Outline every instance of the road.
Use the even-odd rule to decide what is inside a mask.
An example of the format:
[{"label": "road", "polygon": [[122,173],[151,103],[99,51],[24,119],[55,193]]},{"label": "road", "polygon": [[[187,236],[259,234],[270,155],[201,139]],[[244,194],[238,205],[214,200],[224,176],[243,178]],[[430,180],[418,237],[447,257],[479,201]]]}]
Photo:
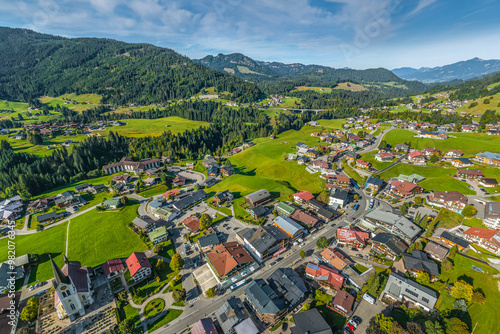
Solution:
[{"label": "road", "polygon": [[373,144],[369,146],[358,152],[357,153],[361,155],[372,151],[376,149],[377,149],[385,134],[394,129],[392,127],[381,132],[377,137],[377,138]]}]

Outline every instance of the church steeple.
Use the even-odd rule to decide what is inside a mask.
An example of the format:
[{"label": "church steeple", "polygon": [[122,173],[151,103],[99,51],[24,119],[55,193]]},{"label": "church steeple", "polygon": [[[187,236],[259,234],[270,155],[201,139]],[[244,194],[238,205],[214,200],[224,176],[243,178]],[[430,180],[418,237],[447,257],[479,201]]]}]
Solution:
[{"label": "church steeple", "polygon": [[[71,281],[69,277],[65,275],[64,274],[62,271],[56,264],[52,258],[51,256],[50,258],[51,264],[55,279],[57,285],[61,283],[66,284],[71,284]],[[67,260],[66,258],[65,256],[65,260]]]}]

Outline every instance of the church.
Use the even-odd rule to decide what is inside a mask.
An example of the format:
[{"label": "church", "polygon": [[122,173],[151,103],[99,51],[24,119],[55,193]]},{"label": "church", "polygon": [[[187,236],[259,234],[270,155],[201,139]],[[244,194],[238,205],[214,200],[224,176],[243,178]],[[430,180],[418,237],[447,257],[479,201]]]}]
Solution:
[{"label": "church", "polygon": [[85,306],[90,305],[94,302],[92,286],[87,267],[82,267],[80,262],[76,261],[70,261],[64,256],[65,265],[60,269],[51,258],[51,263],[54,275],[53,286],[55,291],[54,298],[54,306],[60,319],[69,317],[72,322],[79,316],[85,315]]}]

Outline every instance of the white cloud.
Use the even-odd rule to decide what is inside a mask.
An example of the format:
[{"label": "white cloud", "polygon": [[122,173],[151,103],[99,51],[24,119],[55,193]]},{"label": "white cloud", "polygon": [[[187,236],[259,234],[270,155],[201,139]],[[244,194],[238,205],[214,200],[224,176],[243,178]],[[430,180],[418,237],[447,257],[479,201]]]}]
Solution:
[{"label": "white cloud", "polygon": [[407,13],[407,17],[413,16],[417,14],[427,7],[433,4],[437,0],[420,0],[417,5],[417,7],[412,10],[408,15]]}]

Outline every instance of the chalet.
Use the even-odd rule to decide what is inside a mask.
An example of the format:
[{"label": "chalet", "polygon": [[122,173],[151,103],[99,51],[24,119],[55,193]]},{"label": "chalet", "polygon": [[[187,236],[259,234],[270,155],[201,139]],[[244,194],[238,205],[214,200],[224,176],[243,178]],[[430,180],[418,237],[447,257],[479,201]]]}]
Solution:
[{"label": "chalet", "polygon": [[116,175],[112,177],[112,181],[116,183],[119,183],[124,185],[128,184],[131,180],[131,177],[128,175]]},{"label": "chalet", "polygon": [[372,244],[371,247],[371,253],[377,255],[382,255],[393,261],[400,255],[402,255],[408,248],[402,240],[396,236],[388,233],[378,233],[375,237],[371,239]]},{"label": "chalet", "polygon": [[338,212],[332,209],[327,208],[326,206],[321,206],[323,207],[320,207],[315,211],[318,217],[322,219],[323,221],[328,222],[339,215]]},{"label": "chalet", "polygon": [[467,231],[464,232],[464,238],[468,241],[475,244],[485,248],[490,251],[498,255],[500,254],[500,231],[483,228],[474,227],[470,227]]},{"label": "chalet", "polygon": [[307,157],[303,156],[299,156],[297,159],[297,163],[300,165],[302,165],[306,164],[309,160]]},{"label": "chalet", "polygon": [[259,205],[256,205],[252,207],[246,209],[246,211],[250,214],[251,218],[255,220],[263,217],[266,215],[267,211],[263,206]]},{"label": "chalet", "polygon": [[213,318],[202,318],[192,326],[190,330],[190,334],[219,334],[216,328],[212,319]]},{"label": "chalet", "polygon": [[299,209],[300,210],[295,210],[291,216],[289,217],[291,218],[297,222],[301,223],[309,228],[313,228],[319,223],[320,219],[317,217],[307,213]]},{"label": "chalet", "polygon": [[102,267],[103,271],[107,278],[109,280],[122,274],[125,270],[125,268],[121,259],[113,259],[105,262]]},{"label": "chalet", "polygon": [[311,164],[312,168],[319,171],[324,171],[331,167],[330,166],[328,162],[322,160],[316,159],[318,160],[314,160]]},{"label": "chalet", "polygon": [[401,152],[405,153],[409,151],[410,149],[410,147],[408,145],[404,144],[396,144],[395,147],[395,151],[397,152]]},{"label": "chalet", "polygon": [[290,238],[287,234],[277,227],[273,225],[266,225],[255,228],[246,228],[238,232],[236,235],[236,240],[243,244],[246,250],[260,263],[269,257],[283,250],[286,250],[287,245],[289,244]]},{"label": "chalet", "polygon": [[284,232],[290,237],[292,241],[295,241],[303,237],[304,228],[300,225],[290,218],[285,216],[279,216],[273,220],[273,224]]},{"label": "chalet", "polygon": [[314,199],[309,200],[308,203],[309,209],[316,212],[321,208],[325,206],[325,204],[313,198]]},{"label": "chalet", "polygon": [[153,219],[146,215],[145,216],[141,216],[135,217],[133,221],[132,222],[134,226],[134,228],[141,231],[146,233],[149,232],[157,227],[156,223]]},{"label": "chalet", "polygon": [[[173,208],[161,206],[157,207],[153,209],[153,214],[155,217],[163,220],[169,222],[173,221],[176,218],[181,214],[181,212]],[[154,203],[152,202],[154,201],[150,202],[150,206],[151,208],[151,203]]]},{"label": "chalet", "polygon": [[238,244],[238,242],[234,241],[220,244],[209,253],[206,257],[207,262],[218,279],[220,281],[224,281],[232,277],[238,273],[256,263],[254,260],[242,246]]},{"label": "chalet", "polygon": [[399,199],[404,199],[422,193],[423,189],[419,186],[417,184],[405,181],[401,182],[396,180],[391,182],[390,187],[387,192],[388,195],[394,198]]},{"label": "chalet", "polygon": [[305,311],[293,314],[293,322],[295,326],[290,328],[291,334],[333,334],[331,327],[321,314],[316,308]]},{"label": "chalet", "polygon": [[481,163],[487,164],[493,166],[500,166],[500,153],[484,152],[480,153],[478,153],[474,158],[475,161]]},{"label": "chalet", "polygon": [[417,151],[413,151],[408,154],[408,159],[412,164],[419,165],[426,165],[426,159],[425,157],[421,152]]},{"label": "chalet", "polygon": [[225,166],[221,166],[219,170],[221,174],[225,176],[229,176],[233,174],[234,174],[234,169],[232,165],[223,165]]},{"label": "chalet", "polygon": [[346,291],[340,289],[332,301],[332,306],[330,307],[331,309],[345,317],[349,317],[351,314],[353,306],[355,299],[353,296]]},{"label": "chalet", "polygon": [[39,215],[37,218],[37,222],[42,225],[44,225],[55,221],[64,217],[65,217],[66,212],[58,212],[54,211],[45,214]]},{"label": "chalet", "polygon": [[149,187],[157,184],[161,182],[161,181],[160,177],[150,177],[143,180],[144,184]]},{"label": "chalet", "polygon": [[367,241],[370,237],[369,233],[360,230],[349,225],[341,228],[338,228],[336,232],[337,242],[343,245],[348,248],[356,248],[361,249],[365,247]]},{"label": "chalet", "polygon": [[432,205],[440,207],[444,207],[449,210],[456,212],[461,213],[462,211],[468,203],[468,200],[466,196],[457,191],[442,192],[438,191],[434,191],[433,194],[428,196],[428,203]]},{"label": "chalet", "polygon": [[494,187],[498,185],[498,181],[496,179],[492,178],[481,178],[479,182],[479,186],[480,185],[484,187]]},{"label": "chalet", "polygon": [[458,169],[457,171],[457,175],[459,178],[471,180],[476,181],[478,181],[486,176],[484,174],[481,170],[477,169]]},{"label": "chalet", "polygon": [[182,223],[186,229],[188,229],[190,233],[194,233],[198,231],[200,226],[200,218],[194,215],[183,220]]},{"label": "chalet", "polygon": [[277,211],[278,215],[283,215],[288,217],[292,215],[296,209],[296,207],[285,202],[278,202],[275,207],[276,211]]},{"label": "chalet", "polygon": [[126,259],[126,264],[129,271],[130,275],[135,282],[138,282],[147,278],[151,273],[152,267],[149,261],[144,253],[140,252],[135,252],[130,255],[130,257]]},{"label": "chalet", "polygon": [[34,213],[42,212],[46,210],[54,205],[54,199],[55,197],[51,196],[53,197],[41,198],[36,200],[28,204],[28,206],[27,211],[33,214]]},{"label": "chalet", "polygon": [[325,188],[334,188],[349,189],[351,188],[351,184],[350,179],[347,175],[341,174],[337,175],[333,174],[322,174],[325,176],[321,176],[326,180]]},{"label": "chalet", "polygon": [[429,158],[434,155],[437,156],[439,156],[441,153],[439,149],[434,148],[430,147],[426,147],[421,150],[421,153],[425,155],[428,159]]},{"label": "chalet", "polygon": [[384,183],[385,182],[381,179],[376,178],[374,177],[370,177],[366,183],[365,185],[365,189],[374,192],[378,192],[382,187]]},{"label": "chalet", "polygon": [[101,192],[105,190],[106,190],[106,186],[103,184],[99,184],[97,185],[90,185],[90,188],[89,186],[88,191],[92,192],[94,194],[100,193]]},{"label": "chalet", "polygon": [[388,162],[393,160],[395,156],[394,154],[390,153],[385,153],[381,154],[377,154],[375,157],[376,160],[380,162]]},{"label": "chalet", "polygon": [[345,156],[346,162],[348,163],[352,163],[360,156],[356,153],[352,152],[347,152]]},{"label": "chalet", "polygon": [[487,202],[485,205],[484,214],[484,218],[483,222],[488,228],[499,229],[500,229],[500,202]]},{"label": "chalet", "polygon": [[136,161],[132,161],[132,158],[128,157],[125,157],[120,160],[121,161],[116,163],[103,166],[104,174],[108,175],[120,172],[132,172],[135,174],[139,174],[149,169],[154,168],[159,168],[159,159],[144,159],[138,162]]},{"label": "chalet", "polygon": [[161,226],[152,230],[148,233],[148,237],[151,242],[152,242],[154,246],[168,239],[168,234],[167,230],[165,226]]},{"label": "chalet", "polygon": [[220,205],[221,204],[232,201],[234,197],[232,193],[228,190],[224,190],[226,191],[218,192],[214,197],[215,202]]},{"label": "chalet", "polygon": [[371,163],[363,160],[357,159],[356,162],[356,167],[365,169],[369,169],[371,167]]},{"label": "chalet", "polygon": [[336,270],[322,265],[318,265],[310,262],[306,264],[305,274],[307,278],[311,279],[317,283],[322,287],[327,289],[331,289],[336,291],[341,290],[344,284],[344,277]]},{"label": "chalet", "polygon": [[81,197],[80,196],[75,194],[75,192],[71,191],[66,191],[61,194],[55,199],[55,204],[60,208],[64,208],[72,206],[78,206],[85,205],[86,201]]},{"label": "chalet", "polygon": [[446,152],[444,156],[446,158],[461,158],[459,157],[463,156],[463,152],[459,150],[451,150],[447,152]]},{"label": "chalet", "polygon": [[186,178],[180,175],[177,175],[172,181],[171,183],[172,187],[177,187],[184,186],[186,183]]},{"label": "chalet", "polygon": [[83,183],[83,184],[76,186],[75,187],[75,191],[78,193],[83,193],[88,191],[88,188],[91,186],[87,183]]},{"label": "chalet", "polygon": [[211,233],[201,237],[197,239],[198,245],[199,245],[201,250],[204,252],[211,250],[219,245],[220,241],[217,235],[217,233]]},{"label": "chalet", "polygon": [[314,159],[318,157],[319,156],[319,152],[315,150],[311,149],[310,149],[304,154],[309,158],[314,158]]},{"label": "chalet", "polygon": [[330,248],[326,248],[320,253],[321,259],[321,260],[337,270],[341,271],[346,267],[352,264],[350,260],[337,250]]},{"label": "chalet", "polygon": [[314,199],[314,196],[308,191],[302,190],[292,195],[296,203],[301,205],[306,204],[309,200]]},{"label": "chalet", "polygon": [[406,218],[389,212],[378,210],[373,210],[365,215],[362,220],[379,228],[395,235],[396,235],[409,244],[419,235],[422,229]]},{"label": "chalet", "polygon": [[431,241],[425,246],[424,250],[430,257],[440,262],[444,260],[447,256],[449,251],[449,249],[438,243],[433,241]]},{"label": "chalet", "polygon": [[246,204],[250,206],[254,206],[258,204],[263,204],[268,202],[271,200],[271,196],[267,189],[262,189],[257,191],[256,191],[246,196],[245,195],[245,200]]},{"label": "chalet", "polygon": [[218,167],[213,165],[212,165],[207,168],[207,175],[210,176],[217,176],[219,171],[218,172]]},{"label": "chalet", "polygon": [[415,282],[407,278],[398,275],[392,272],[381,295],[383,298],[387,298],[396,301],[409,302],[419,308],[423,309],[427,312],[433,310],[438,298],[435,292],[426,287]]},{"label": "chalet", "polygon": [[102,204],[104,206],[111,209],[116,209],[122,206],[123,205],[121,202],[120,198],[114,198],[110,199],[106,199]]},{"label": "chalet", "polygon": [[428,273],[431,279],[439,275],[439,269],[437,264],[433,261],[428,259],[427,255],[423,251],[413,250],[411,254],[404,254],[404,266],[407,271],[413,276],[417,276],[419,274],[423,272]]},{"label": "chalet", "polygon": [[302,148],[306,148],[305,149],[309,148],[309,146],[301,142],[299,142],[297,143],[295,148],[298,150]]},{"label": "chalet", "polygon": [[202,165],[207,168],[211,166],[219,167],[217,166],[219,166],[217,162],[213,157],[209,156],[202,162]]},{"label": "chalet", "polygon": [[443,131],[437,131],[433,132],[427,131],[419,131],[418,135],[414,136],[417,137],[424,138],[437,139],[441,139],[441,140],[449,138],[448,137],[448,135]]},{"label": "chalet", "polygon": [[447,231],[443,231],[440,236],[440,240],[445,244],[450,247],[457,246],[458,250],[462,251],[468,247],[469,246],[469,242]]},{"label": "chalet", "polygon": [[452,159],[451,160],[451,165],[458,168],[467,167],[473,166],[473,162],[470,160],[466,158],[454,158]]}]

